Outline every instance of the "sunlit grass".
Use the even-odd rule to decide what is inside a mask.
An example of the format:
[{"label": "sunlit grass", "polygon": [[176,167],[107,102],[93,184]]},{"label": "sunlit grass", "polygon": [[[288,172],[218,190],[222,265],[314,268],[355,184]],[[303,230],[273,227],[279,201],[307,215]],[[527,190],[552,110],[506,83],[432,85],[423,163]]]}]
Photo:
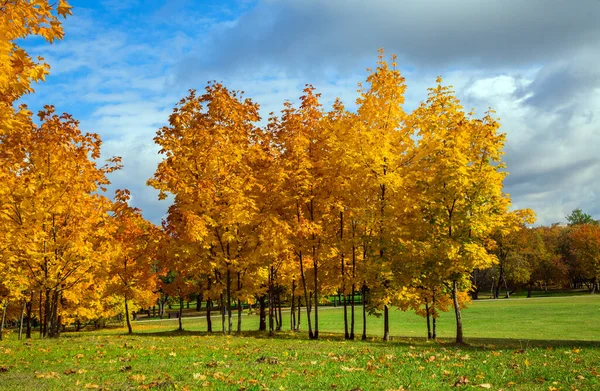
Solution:
[{"label": "sunlit grass", "polygon": [[[425,342],[425,324],[422,318],[396,311],[392,311],[392,343],[380,341],[381,320],[369,316],[369,341],[345,341],[341,338],[342,318],[340,308],[321,311],[321,341],[309,341],[305,335],[306,327],[299,333],[283,332],[272,338],[255,330],[258,326],[258,317],[245,315],[243,321],[245,331],[242,336],[205,335],[206,319],[184,319],[184,333],[176,332],[177,320],[133,323],[136,334],[127,337],[124,328],[65,334],[58,340],[17,341],[14,334],[0,344],[0,390],[67,390],[100,388],[115,390],[139,389],[282,390],[392,390],[405,389],[424,390],[453,389],[455,384],[466,389],[521,390],[600,390],[600,331],[600,296],[581,296],[565,298],[522,299],[476,302],[464,311],[465,329],[469,346],[455,347],[450,338],[454,331],[451,314],[444,315],[439,323],[440,342]],[[360,334],[360,317],[357,312],[357,334]],[[213,320],[215,329],[221,324],[216,316]]]}]

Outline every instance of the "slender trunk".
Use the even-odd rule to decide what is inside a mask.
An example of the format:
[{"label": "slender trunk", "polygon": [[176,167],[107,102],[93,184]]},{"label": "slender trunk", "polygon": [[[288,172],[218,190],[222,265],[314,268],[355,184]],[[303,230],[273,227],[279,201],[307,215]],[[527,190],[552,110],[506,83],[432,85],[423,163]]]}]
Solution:
[{"label": "slender trunk", "polygon": [[460,308],[458,300],[458,282],[454,279],[452,289],[452,293],[455,311],[456,323],[456,344],[464,344],[463,337],[463,328]]},{"label": "slender trunk", "polygon": [[0,341],[3,340],[3,335],[5,323],[5,319],[8,306],[8,301],[6,301],[6,302],[3,306],[2,312],[2,316],[0,322]]},{"label": "slender trunk", "polygon": [[18,340],[21,340],[22,338],[23,326],[25,309],[26,305],[26,300],[23,300],[22,308],[21,310],[19,324],[19,329]]},{"label": "slender trunk", "polygon": [[387,305],[384,305],[384,332],[383,339],[384,341],[388,341],[390,340],[389,329],[389,305],[385,304]]},{"label": "slender trunk", "polygon": [[268,282],[268,293],[269,315],[269,335],[274,335],[274,306],[273,277],[273,267],[271,266],[269,267]]},{"label": "slender trunk", "polygon": [[436,341],[437,336],[436,331],[436,299],[435,288],[433,291],[432,300],[432,304],[431,308],[432,314],[432,339]]},{"label": "slender trunk", "polygon": [[43,330],[44,319],[43,318],[43,307],[42,303],[43,297],[43,291],[44,290],[40,289],[39,300],[39,320],[40,326],[39,324],[40,329],[39,331],[40,337],[41,339],[44,335]]},{"label": "slender trunk", "polygon": [[498,282],[496,285],[494,294],[494,298],[497,299],[499,298],[499,292],[501,288],[501,283],[503,282],[504,278],[504,269],[501,263],[499,270],[499,273]]},{"label": "slender trunk", "polygon": [[225,336],[227,334],[226,331],[226,309],[224,297],[222,292],[220,295],[220,304],[221,314],[222,328],[222,332]]},{"label": "slender trunk", "polygon": [[347,340],[351,339],[350,338],[348,323],[347,303],[347,301],[346,296],[344,293],[342,298],[343,302],[344,322],[345,339]]},{"label": "slender trunk", "polygon": [[346,340],[350,339],[348,323],[347,302],[346,297],[345,274],[345,261],[343,249],[343,231],[344,227],[343,218],[343,213],[344,212],[340,211],[340,254],[341,272],[342,284],[341,288],[341,292],[343,303],[344,330],[344,336]]},{"label": "slender trunk", "polygon": [[229,265],[227,266],[226,277],[226,284],[227,306],[227,314],[228,324],[227,333],[231,335],[232,329],[232,321],[231,300],[231,277],[230,272]]},{"label": "slender trunk", "polygon": [[237,287],[238,295],[237,304],[238,310],[237,329],[237,333],[241,335],[242,329],[242,313],[243,309],[241,299],[240,301],[239,297],[242,287],[241,278],[241,274],[239,271],[237,274]]},{"label": "slender trunk", "polygon": [[355,286],[353,283],[352,287],[351,308],[351,315],[350,330],[350,334],[349,339],[354,341],[355,337]]},{"label": "slender trunk", "polygon": [[30,300],[27,302],[26,306],[26,310],[27,316],[26,314],[27,319],[26,334],[26,339],[31,339],[31,325],[33,297],[33,291],[31,294]]},{"label": "slender trunk", "polygon": [[315,323],[314,324],[314,328],[313,339],[318,339],[318,333],[319,335],[318,328],[319,325],[318,320],[318,277],[317,279],[318,271],[318,263],[316,259],[316,252],[313,244],[313,256],[314,278],[314,319]]},{"label": "slender trunk", "polygon": [[295,279],[292,280],[291,297],[290,320],[290,330],[293,331],[295,330],[296,323],[295,308]]},{"label": "slender trunk", "polygon": [[301,326],[301,296],[298,296],[297,312],[296,327],[296,331],[299,331]]},{"label": "slender trunk", "polygon": [[352,296],[351,301],[351,318],[350,335],[350,339],[353,340],[355,339],[355,296],[356,292],[355,287],[356,265],[356,247],[354,241],[356,227],[353,222],[352,235],[352,288],[351,292]]},{"label": "slender trunk", "polygon": [[531,298],[532,294],[532,290],[533,284],[534,283],[530,282],[529,281],[528,288],[527,298]]},{"label": "slender trunk", "polygon": [[281,292],[281,288],[278,283],[277,288],[277,294],[278,314],[278,318],[279,318],[278,322],[277,331],[281,331],[283,322],[282,317],[282,311]]},{"label": "slender trunk", "polygon": [[237,322],[237,333],[240,334],[242,333],[242,314],[243,310],[242,303],[239,299],[238,301],[238,308],[237,312],[238,317]]},{"label": "slender trunk", "polygon": [[367,338],[367,326],[366,305],[366,284],[363,283],[362,290],[362,311],[363,321],[362,340],[366,340]]},{"label": "slender trunk", "polygon": [[182,317],[184,300],[182,296],[180,296],[180,306],[178,314],[178,329],[179,331],[183,331],[182,322]]},{"label": "slender trunk", "polygon": [[[46,287],[45,292],[43,314],[43,337],[46,337],[48,333],[49,318],[50,312],[50,289]],[[40,305],[41,307],[41,302]]]},{"label": "slender trunk", "polygon": [[128,301],[127,297],[124,298],[125,310],[125,314],[128,331],[128,334],[132,334],[132,327],[129,315],[129,310]]},{"label": "slender trunk", "polygon": [[306,307],[308,330],[309,339],[313,339],[313,334],[311,320],[311,309],[309,295],[303,265],[303,256],[301,250],[299,253],[299,259],[301,275],[302,283],[304,292]]},{"label": "slender trunk", "polygon": [[197,295],[196,304],[196,312],[200,312],[201,310],[201,306],[203,299],[203,295],[204,294],[200,293]]},{"label": "slender trunk", "polygon": [[259,304],[259,319],[260,317],[259,324],[259,331],[266,331],[267,327],[266,322],[266,310],[265,295],[262,296],[258,298]]},{"label": "slender trunk", "polygon": [[426,316],[427,328],[427,338],[428,340],[432,339],[431,326],[430,319],[429,304],[426,298],[425,301]]},{"label": "slender trunk", "polygon": [[206,313],[207,313],[206,317],[207,321],[207,333],[211,333],[213,332],[212,325],[211,312],[212,304],[212,300],[209,298],[207,298],[206,309]]},{"label": "slender trunk", "polygon": [[506,277],[504,280],[504,284],[506,292],[506,298],[510,298],[510,292],[508,287]]}]

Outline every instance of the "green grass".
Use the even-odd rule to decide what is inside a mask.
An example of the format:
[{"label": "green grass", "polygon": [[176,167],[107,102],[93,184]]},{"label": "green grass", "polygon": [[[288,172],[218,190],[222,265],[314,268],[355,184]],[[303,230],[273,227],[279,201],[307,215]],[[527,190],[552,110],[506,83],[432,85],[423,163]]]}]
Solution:
[{"label": "green grass", "polygon": [[[440,342],[433,343],[424,341],[425,321],[421,318],[394,310],[391,315],[391,332],[395,339],[389,344],[378,339],[382,319],[369,317],[369,342],[341,340],[342,313],[340,309],[323,310],[320,314],[321,341],[310,341],[305,338],[306,325],[301,333],[282,332],[273,339],[255,331],[245,331],[242,336],[204,335],[206,319],[183,319],[185,332],[174,332],[177,320],[134,323],[135,336],[124,335],[124,329],[106,329],[95,332],[66,333],[58,340],[17,341],[14,334],[0,344],[0,390],[71,390],[90,388],[118,390],[136,389],[285,390],[395,390],[404,389],[427,390],[464,389],[481,389],[488,384],[492,390],[600,390],[600,296],[560,297],[475,302],[463,312],[468,346],[456,347],[450,341],[454,331],[452,314],[444,314],[439,323]],[[245,315],[243,321],[245,330],[255,330],[258,325],[258,317]],[[360,334],[360,316],[357,316],[357,333]],[[215,328],[221,325],[214,317]]]}]

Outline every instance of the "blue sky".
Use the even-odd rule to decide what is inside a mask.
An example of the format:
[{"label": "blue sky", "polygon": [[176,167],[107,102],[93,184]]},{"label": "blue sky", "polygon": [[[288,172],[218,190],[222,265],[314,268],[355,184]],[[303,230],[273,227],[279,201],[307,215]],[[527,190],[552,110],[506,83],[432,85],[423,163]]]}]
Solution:
[{"label": "blue sky", "polygon": [[23,99],[34,111],[49,103],[81,120],[82,131],[99,133],[104,141],[103,156],[123,156],[124,170],[112,175],[113,188],[130,188],[134,202],[152,222],[159,223],[168,203],[158,201],[156,192],[144,185],[160,159],[152,139],[157,129],[165,124],[173,106],[190,89],[202,89],[208,80],[223,81],[229,88],[242,90],[260,104],[263,118],[271,111],[279,111],[285,99],[296,100],[306,82],[316,85],[327,105],[339,96],[349,108],[353,108],[358,83],[366,77],[365,67],[374,65],[379,46],[399,56],[400,68],[408,83],[406,109],[416,106],[439,75],[454,86],[463,105],[482,113],[490,106],[495,109],[508,136],[506,159],[510,175],[506,181],[506,191],[512,195],[515,207],[533,207],[543,225],[562,220],[576,206],[600,219],[600,181],[596,180],[600,165],[597,149],[600,145],[600,27],[600,0],[466,0],[458,1],[436,0],[234,0],[230,1],[154,0],[70,1],[74,14],[64,22],[66,38],[50,46],[35,38],[23,42],[32,55],[42,55],[51,66],[51,76],[36,88],[36,93]]}]

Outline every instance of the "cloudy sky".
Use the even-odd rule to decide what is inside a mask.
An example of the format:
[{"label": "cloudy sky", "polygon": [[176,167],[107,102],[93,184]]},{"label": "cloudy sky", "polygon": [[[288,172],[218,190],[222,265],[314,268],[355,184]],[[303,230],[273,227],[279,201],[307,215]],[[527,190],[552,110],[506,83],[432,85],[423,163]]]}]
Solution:
[{"label": "cloudy sky", "polygon": [[507,134],[506,159],[510,173],[505,184],[516,208],[530,207],[537,212],[539,225],[562,221],[573,208],[580,208],[600,220],[600,0],[230,0],[71,0],[74,15],[65,21],[66,39],[50,46],[34,38],[23,43],[33,55],[42,55],[53,67],[46,83],[38,86],[36,94],[23,99],[34,111],[49,103],[81,120],[82,130],[102,135],[104,156],[122,155],[125,168],[112,176],[113,188],[130,188],[134,202],[152,222],[159,223],[168,203],[157,199],[157,193],[144,185],[160,159],[152,139],[157,129],[165,123],[176,102],[190,89],[203,89],[207,80],[223,81],[229,88],[242,90],[261,105],[262,115],[281,110],[283,101],[297,99],[305,83],[315,84],[327,105],[339,96],[351,109],[355,104],[357,83],[366,77],[365,68],[375,64],[378,47],[398,55],[400,68],[407,81],[406,111],[413,109],[424,97],[438,74],[454,87],[464,106],[482,113],[489,107],[495,109]]}]

